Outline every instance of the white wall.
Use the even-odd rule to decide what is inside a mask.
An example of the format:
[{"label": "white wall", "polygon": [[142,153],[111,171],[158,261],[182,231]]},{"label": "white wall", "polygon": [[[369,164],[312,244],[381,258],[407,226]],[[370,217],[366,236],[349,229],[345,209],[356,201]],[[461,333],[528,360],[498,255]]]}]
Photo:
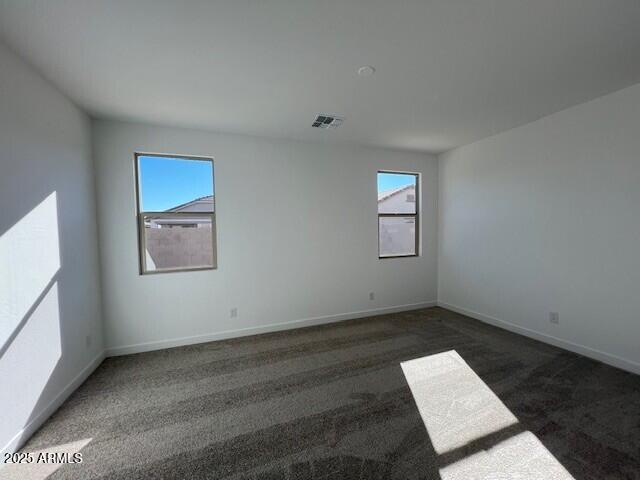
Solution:
[{"label": "white wall", "polygon": [[[640,123],[640,84],[569,109],[532,123],[452,151],[440,157],[439,301],[445,306],[452,306],[479,318],[549,341],[640,373]],[[550,311],[559,312],[559,325],[550,324],[548,317]]]},{"label": "white wall", "polygon": [[90,123],[86,116],[9,51],[0,43],[0,416],[0,450],[13,450],[34,431],[99,362],[103,353],[102,325],[100,316],[97,241],[95,220],[94,179],[90,154]]},{"label": "white wall", "polygon": [[[437,160],[432,156],[378,149],[271,140],[246,136],[97,120],[94,125],[94,155],[97,169],[98,205],[105,324],[109,354],[116,354],[339,319],[352,316],[421,306],[436,300],[437,234]],[[135,151],[213,156],[215,160],[215,187],[218,235],[218,270],[139,276],[135,213],[133,160]],[[377,259],[377,204],[376,175],[378,168],[421,172],[423,193],[422,254],[419,258]],[[230,318],[230,308],[238,308],[238,318]],[[375,300],[369,301],[369,292],[375,292]]]}]

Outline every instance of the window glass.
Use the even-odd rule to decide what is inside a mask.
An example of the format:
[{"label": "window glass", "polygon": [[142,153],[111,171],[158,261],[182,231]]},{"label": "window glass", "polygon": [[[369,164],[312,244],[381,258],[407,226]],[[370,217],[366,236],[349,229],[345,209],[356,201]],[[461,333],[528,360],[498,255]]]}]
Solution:
[{"label": "window glass", "polygon": [[173,271],[216,268],[214,172],[212,160],[183,157],[154,155],[137,155],[138,219],[140,254],[140,270],[142,274]]},{"label": "window glass", "polygon": [[381,257],[396,256],[407,256],[416,254],[415,247],[416,247],[415,236],[415,217],[379,217],[379,253]]},{"label": "window glass", "polygon": [[139,164],[140,211],[151,212],[162,212],[201,197],[212,197],[214,193],[214,185],[213,164],[212,160],[198,160],[184,158],[140,155],[138,158]]},{"label": "window glass", "polygon": [[143,230],[145,250],[145,262],[147,271],[156,271],[177,269],[202,268],[213,268],[213,253],[212,222],[211,217],[163,216],[143,215],[144,226]]},{"label": "window glass", "polygon": [[378,213],[406,214],[416,214],[416,186],[417,176],[412,174],[403,174],[382,172],[378,174]]},{"label": "window glass", "polygon": [[384,258],[404,256],[414,256],[418,255],[418,174],[397,172],[388,172],[378,172],[377,180],[378,198],[378,235],[379,257]]}]

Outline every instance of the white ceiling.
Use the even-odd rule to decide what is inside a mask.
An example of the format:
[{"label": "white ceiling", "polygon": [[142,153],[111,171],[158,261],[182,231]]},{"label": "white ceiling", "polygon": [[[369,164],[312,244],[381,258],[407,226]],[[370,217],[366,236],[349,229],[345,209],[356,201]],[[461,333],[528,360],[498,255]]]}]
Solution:
[{"label": "white ceiling", "polygon": [[[171,0],[96,1],[92,0],[0,0],[0,37],[80,105],[95,116],[307,140],[334,141],[437,152],[471,142],[640,81],[640,0]],[[339,114],[347,119],[340,129],[320,130],[310,126],[317,113]],[[362,65],[374,65],[377,71],[371,78],[358,77],[355,70]]]}]

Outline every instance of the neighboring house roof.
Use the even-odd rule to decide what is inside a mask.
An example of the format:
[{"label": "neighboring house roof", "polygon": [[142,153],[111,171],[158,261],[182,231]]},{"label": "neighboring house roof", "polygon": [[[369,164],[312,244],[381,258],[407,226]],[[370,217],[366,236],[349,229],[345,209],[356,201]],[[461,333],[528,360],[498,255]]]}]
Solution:
[{"label": "neighboring house roof", "polygon": [[200,197],[190,201],[171,208],[166,210],[166,212],[195,211],[198,205],[202,205],[211,204],[211,208],[210,211],[213,211],[214,197],[213,195],[206,196]]},{"label": "neighboring house roof", "polygon": [[378,193],[378,203],[406,190],[411,190],[415,189],[415,185],[408,185],[401,187],[383,192]]}]

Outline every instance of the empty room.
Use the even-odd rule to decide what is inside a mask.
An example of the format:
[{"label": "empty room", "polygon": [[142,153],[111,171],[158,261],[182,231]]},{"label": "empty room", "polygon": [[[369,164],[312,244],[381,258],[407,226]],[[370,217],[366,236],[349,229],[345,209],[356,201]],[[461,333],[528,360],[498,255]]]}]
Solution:
[{"label": "empty room", "polygon": [[413,480],[640,480],[640,1],[625,0],[0,0],[0,480],[46,479]]}]

